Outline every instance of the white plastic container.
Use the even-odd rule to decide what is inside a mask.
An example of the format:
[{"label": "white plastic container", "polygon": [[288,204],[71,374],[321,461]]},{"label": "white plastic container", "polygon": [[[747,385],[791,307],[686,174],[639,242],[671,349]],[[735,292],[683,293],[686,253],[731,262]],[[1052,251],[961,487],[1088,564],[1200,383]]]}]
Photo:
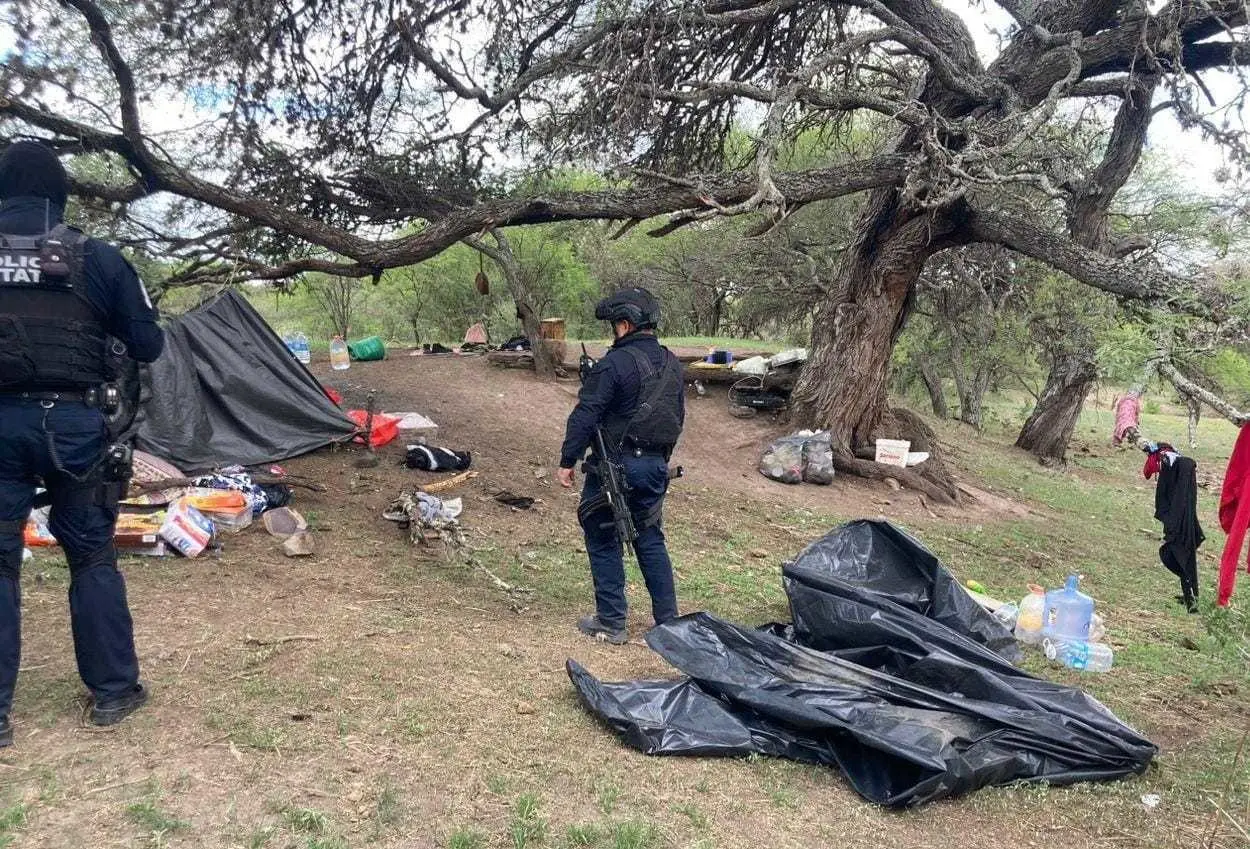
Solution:
[{"label": "white plastic container", "polygon": [[330,345],[330,359],[333,370],[346,370],[350,368],[350,356],[347,345],[340,336],[334,336]]},{"label": "white plastic container", "polygon": [[1014,631],[1016,639],[1022,643],[1029,645],[1039,645],[1043,638],[1043,633],[1045,598],[1044,590],[1041,586],[1029,584],[1030,593],[1021,600]]},{"label": "white plastic container", "polygon": [[879,463],[901,467],[906,467],[910,448],[910,441],[905,440],[877,439],[875,445],[875,461]]}]

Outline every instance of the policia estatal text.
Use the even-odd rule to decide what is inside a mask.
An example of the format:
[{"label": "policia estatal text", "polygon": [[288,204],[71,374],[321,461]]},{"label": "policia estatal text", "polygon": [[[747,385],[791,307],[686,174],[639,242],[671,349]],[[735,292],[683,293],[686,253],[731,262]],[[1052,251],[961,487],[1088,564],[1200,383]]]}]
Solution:
[{"label": "policia estatal text", "polygon": [[[567,487],[573,484],[575,466],[589,447],[591,451],[579,511],[594,582],[596,613],[581,618],[577,626],[585,634],[619,645],[627,640],[627,610],[621,522],[616,521],[603,483],[605,462],[614,464],[623,481],[634,533],[633,549],[650,595],[654,622],[659,624],[679,615],[673,573],[662,528],[662,509],[669,482],[668,463],[684,423],[684,391],[682,366],[674,355],[658,343],[655,333],[660,317],[660,305],[647,290],[633,287],[603,300],[596,306],[596,319],[611,322],[616,340],[606,355],[586,374],[577,405],[568,419],[560,463],[559,481]],[[602,449],[595,446],[602,435]]]},{"label": "policia estatal text", "polygon": [[20,659],[20,577],[24,525],[42,485],[50,504],[49,528],[63,550],[70,572],[69,605],[78,672],[92,695],[91,720],[98,725],[114,725],[144,703],[148,693],[140,681],[130,613],[113,543],[118,504],[129,475],[129,450],[111,444],[105,413],[115,397],[112,383],[124,352],[140,362],[151,362],[159,356],[164,341],[155,311],[134,270],[116,249],[61,223],[68,190],[66,173],[53,151],[38,142],[22,141],[11,144],[0,157],[0,659],[0,747],[14,743],[14,724],[10,718]]}]

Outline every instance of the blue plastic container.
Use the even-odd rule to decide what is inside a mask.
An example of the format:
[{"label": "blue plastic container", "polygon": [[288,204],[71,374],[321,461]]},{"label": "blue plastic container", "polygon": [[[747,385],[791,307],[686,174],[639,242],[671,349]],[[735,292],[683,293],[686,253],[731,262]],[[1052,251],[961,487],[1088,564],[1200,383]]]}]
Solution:
[{"label": "blue plastic container", "polygon": [[1071,574],[1062,589],[1051,590],[1046,593],[1043,614],[1043,636],[1056,640],[1072,642],[1088,642],[1094,608],[1094,599],[1078,591],[1079,577]]}]

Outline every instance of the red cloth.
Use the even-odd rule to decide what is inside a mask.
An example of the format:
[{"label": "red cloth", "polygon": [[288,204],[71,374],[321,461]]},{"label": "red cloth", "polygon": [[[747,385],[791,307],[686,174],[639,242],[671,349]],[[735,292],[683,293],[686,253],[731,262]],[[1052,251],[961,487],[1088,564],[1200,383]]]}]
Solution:
[{"label": "red cloth", "polygon": [[[370,443],[372,447],[379,447],[392,441],[398,437],[400,418],[382,413],[375,413],[373,417],[372,428]],[[361,429],[362,433],[353,438],[354,443],[364,444],[364,438],[363,431],[367,423],[368,413],[364,410],[349,410],[346,415]]]},{"label": "red cloth", "polygon": [[1155,475],[1159,473],[1163,454],[1166,452],[1173,452],[1176,450],[1168,443],[1159,443],[1155,451],[1148,453],[1147,458],[1143,467],[1143,474],[1146,479],[1150,479]]},{"label": "red cloth", "polygon": [[[1228,536],[1221,558],[1218,586],[1217,603],[1221,606],[1227,606],[1232,595],[1236,579],[1237,564],[1250,521],[1250,496],[1245,489],[1250,477],[1250,428],[1243,426],[1236,441],[1225,475],[1219,509],[1220,524]],[[1250,572],[1250,559],[1246,569]]]}]

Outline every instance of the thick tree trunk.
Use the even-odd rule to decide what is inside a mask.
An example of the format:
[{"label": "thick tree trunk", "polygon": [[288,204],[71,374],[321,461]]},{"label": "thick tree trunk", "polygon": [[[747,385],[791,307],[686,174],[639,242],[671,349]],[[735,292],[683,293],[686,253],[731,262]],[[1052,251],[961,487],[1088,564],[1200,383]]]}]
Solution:
[{"label": "thick tree trunk", "polygon": [[982,428],[982,413],[984,396],[988,388],[989,378],[989,370],[983,363],[977,370],[970,384],[965,385],[964,392],[960,399],[960,421],[970,425],[979,430]]},{"label": "thick tree trunk", "polygon": [[1066,462],[1066,452],[1086,397],[1097,376],[1097,368],[1088,352],[1081,350],[1057,353],[1043,393],[1016,441],[1016,446],[1031,452],[1043,463],[1061,465]]},{"label": "thick tree trunk", "polygon": [[884,466],[870,471],[876,464],[854,458],[856,450],[872,446],[878,436],[909,438],[889,415],[887,381],[892,349],[908,315],[913,288],[929,256],[955,242],[956,224],[940,213],[913,214],[902,210],[895,194],[886,192],[875,195],[857,226],[858,242],[844,255],[832,293],[817,306],[809,348],[809,358],[792,395],[792,418],[801,426],[828,430],[842,469],[866,477],[891,476],[944,502],[954,501],[950,477],[938,462],[923,470],[932,483],[924,486],[919,474]]},{"label": "thick tree trunk", "polygon": [[937,374],[929,360],[921,354],[918,358],[918,365],[922,380],[928,393],[934,415],[941,419],[949,419],[949,412],[940,375]]},{"label": "thick tree trunk", "polygon": [[[1109,253],[1107,213],[1116,194],[1128,179],[1140,158],[1153,112],[1153,94],[1158,83],[1157,77],[1136,78],[1122,101],[1102,160],[1089,178],[1079,184],[1069,207],[1068,232],[1077,243]],[[1077,345],[1056,357],[1042,397],[1015,444],[1029,450],[1044,462],[1064,463],[1066,449],[1090,386],[1098,374],[1093,346]]]}]

